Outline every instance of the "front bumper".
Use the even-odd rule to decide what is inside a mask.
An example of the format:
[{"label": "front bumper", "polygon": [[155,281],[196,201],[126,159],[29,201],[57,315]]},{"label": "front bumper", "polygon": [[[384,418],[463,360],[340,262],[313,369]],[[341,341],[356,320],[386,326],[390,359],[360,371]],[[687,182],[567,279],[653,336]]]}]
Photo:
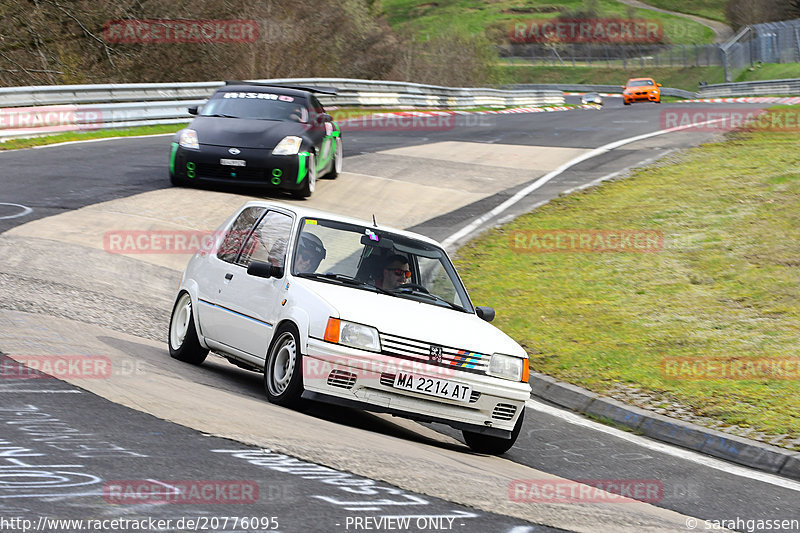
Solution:
[{"label": "front bumper", "polygon": [[[170,163],[170,172],[175,178],[189,182],[216,183],[233,184],[291,190],[299,190],[307,174],[308,152],[302,152],[296,155],[274,156],[271,150],[242,148],[240,153],[235,155],[230,154],[227,147],[208,145],[201,145],[199,150],[184,148],[173,142],[173,151]],[[221,160],[231,160],[244,161],[246,166],[237,166],[221,164]]]},{"label": "front bumper", "polygon": [[[311,338],[303,359],[304,397],[345,405],[352,405],[366,410],[384,412],[416,420],[441,422],[456,428],[509,439],[516,422],[524,408],[525,401],[531,396],[529,384],[415,362],[411,362],[385,355],[358,350]],[[473,392],[468,402],[461,402],[400,389],[393,386],[394,376],[397,370],[469,385]]]},{"label": "front bumper", "polygon": [[623,96],[626,102],[640,102],[644,101],[655,102],[660,100],[660,94],[652,92],[637,92],[633,93],[624,94]]}]

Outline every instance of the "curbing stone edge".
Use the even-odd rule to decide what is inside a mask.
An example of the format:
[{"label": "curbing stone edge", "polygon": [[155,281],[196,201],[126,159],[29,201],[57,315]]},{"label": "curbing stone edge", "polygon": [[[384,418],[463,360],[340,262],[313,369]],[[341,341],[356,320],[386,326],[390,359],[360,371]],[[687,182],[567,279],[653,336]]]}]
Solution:
[{"label": "curbing stone edge", "polygon": [[532,395],[573,411],[604,418],[654,439],[679,446],[745,466],[800,481],[800,453],[729,434],[688,422],[674,419],[602,396],[577,386],[559,381],[547,375],[531,372],[529,380],[532,390]]}]

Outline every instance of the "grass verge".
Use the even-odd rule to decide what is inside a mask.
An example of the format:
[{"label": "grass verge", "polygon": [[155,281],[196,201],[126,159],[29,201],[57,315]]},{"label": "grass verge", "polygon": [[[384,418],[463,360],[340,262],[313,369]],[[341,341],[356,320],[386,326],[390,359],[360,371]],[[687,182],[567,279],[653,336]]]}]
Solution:
[{"label": "grass verge", "polygon": [[[507,39],[510,26],[516,21],[526,21],[552,18],[566,11],[574,13],[586,10],[586,2],[582,0],[562,0],[556,3],[546,0],[528,0],[524,2],[517,0],[440,0],[433,2],[426,0],[384,0],[379,4],[390,25],[396,30],[409,32],[419,39],[425,40],[442,32],[443,27],[455,32],[467,34],[486,33],[493,42],[500,43]],[[710,28],[684,18],[647,9],[634,9],[614,0],[595,0],[597,18],[638,18],[658,21],[664,29],[664,36],[672,43],[685,44],[692,43],[703,44],[712,42],[714,34]]]},{"label": "grass verge", "polygon": [[[606,395],[631,386],[659,398],[666,398],[697,415],[791,440],[800,438],[800,404],[797,400],[800,317],[800,173],[800,132],[795,131],[757,131],[729,133],[725,142],[706,144],[634,173],[632,177],[558,199],[468,244],[457,253],[457,265],[475,301],[498,308],[497,325],[520,342],[530,354],[531,368]],[[664,249],[653,253],[530,253],[514,246],[527,231],[550,232],[560,229],[650,230],[664,235]],[[794,361],[794,379],[777,379],[777,374],[759,374],[760,379],[674,379],[666,366],[683,358],[693,359],[709,372],[689,376],[720,376],[720,365],[740,365],[766,359]],[[798,108],[776,108],[771,112],[794,114],[796,126]],[[800,439],[788,446],[800,449]]]},{"label": "grass verge", "polygon": [[536,66],[516,64],[512,65],[502,65],[498,68],[501,82],[505,84],[522,83],[557,83],[580,84],[622,85],[631,77],[652,77],[664,86],[696,92],[701,81],[711,84],[724,82],[724,73],[722,67],[690,67],[680,68],[658,67],[647,67],[643,68],[633,67],[627,69],[600,67],[578,67]]},{"label": "grass verge", "polygon": [[20,139],[9,139],[4,142],[0,142],[0,151],[27,148],[67,142],[106,138],[163,134],[176,132],[188,124],[170,124],[168,125],[160,125],[144,126],[121,129],[103,129],[87,131],[68,132],[45,136]]},{"label": "grass verge", "polygon": [[694,15],[721,22],[727,23],[727,19],[725,13],[726,0],[643,0],[644,3],[666,10]]}]

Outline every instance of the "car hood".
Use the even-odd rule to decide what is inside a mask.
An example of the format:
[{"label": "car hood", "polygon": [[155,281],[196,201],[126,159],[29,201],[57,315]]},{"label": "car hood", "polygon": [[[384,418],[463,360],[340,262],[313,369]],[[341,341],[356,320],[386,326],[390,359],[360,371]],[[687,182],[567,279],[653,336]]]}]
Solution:
[{"label": "car hood", "polygon": [[375,327],[382,333],[410,338],[434,344],[488,354],[497,352],[524,357],[528,356],[520,345],[503,332],[475,315],[428,303],[329,283],[303,279],[294,280],[318,295],[340,313],[338,318]]},{"label": "car hood", "polygon": [[304,136],[308,126],[300,123],[285,121],[262,120],[216,117],[207,117],[199,116],[194,119],[189,127],[197,132],[198,140],[201,145],[212,145],[229,147],[248,148],[273,149],[281,139],[288,135]]}]

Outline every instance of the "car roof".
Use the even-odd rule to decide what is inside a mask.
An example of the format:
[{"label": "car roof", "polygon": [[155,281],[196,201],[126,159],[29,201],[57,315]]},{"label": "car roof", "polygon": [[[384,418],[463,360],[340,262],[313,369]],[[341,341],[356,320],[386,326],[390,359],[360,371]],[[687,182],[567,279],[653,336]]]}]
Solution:
[{"label": "car roof", "polygon": [[654,81],[653,78],[647,78],[641,77],[643,78],[631,78],[627,81],[629,82],[636,81],[643,81],[647,80],[650,81]]},{"label": "car roof", "polygon": [[369,227],[390,232],[399,235],[415,239],[441,247],[440,243],[430,238],[420,234],[380,224],[376,225],[371,222],[365,220],[316,209],[278,202],[257,200],[255,201],[250,201],[243,205],[239,210],[249,207],[254,207],[276,208],[286,210],[294,213],[300,218],[312,218],[327,219]]}]

